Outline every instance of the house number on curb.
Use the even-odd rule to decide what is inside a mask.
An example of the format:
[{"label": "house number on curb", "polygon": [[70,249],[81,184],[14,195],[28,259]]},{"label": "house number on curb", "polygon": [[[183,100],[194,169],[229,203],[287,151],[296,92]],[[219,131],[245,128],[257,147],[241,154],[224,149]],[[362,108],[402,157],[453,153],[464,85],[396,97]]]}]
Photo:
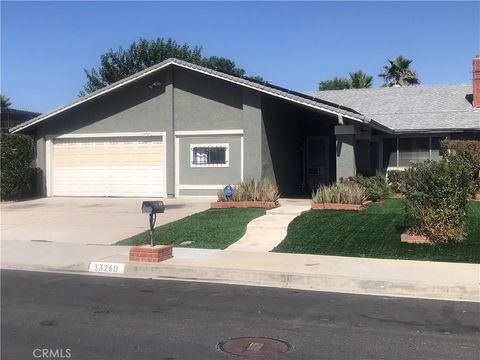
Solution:
[{"label": "house number on curb", "polygon": [[106,273],[110,273],[123,274],[124,272],[125,264],[121,263],[99,262],[90,262],[89,271],[89,272]]}]

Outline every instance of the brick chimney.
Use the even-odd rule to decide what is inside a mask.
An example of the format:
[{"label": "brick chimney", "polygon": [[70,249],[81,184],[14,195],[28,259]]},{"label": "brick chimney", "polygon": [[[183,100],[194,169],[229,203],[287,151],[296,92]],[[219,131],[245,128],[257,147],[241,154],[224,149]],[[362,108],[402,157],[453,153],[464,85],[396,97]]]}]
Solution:
[{"label": "brick chimney", "polygon": [[478,55],[474,58],[473,63],[473,106],[477,108],[480,108],[480,55]]}]

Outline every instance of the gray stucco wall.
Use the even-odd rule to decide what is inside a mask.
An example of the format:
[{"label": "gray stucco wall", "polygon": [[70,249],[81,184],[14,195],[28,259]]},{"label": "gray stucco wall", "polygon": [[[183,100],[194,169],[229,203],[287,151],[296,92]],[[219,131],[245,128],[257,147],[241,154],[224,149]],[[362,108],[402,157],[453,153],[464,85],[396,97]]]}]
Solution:
[{"label": "gray stucco wall", "polygon": [[[220,185],[235,184],[241,180],[241,135],[231,135],[229,136],[212,136],[208,137],[202,136],[187,136],[179,138],[179,167],[180,173],[179,180],[180,184],[191,185],[206,185],[211,184]],[[190,146],[193,144],[228,144],[229,158],[228,167],[191,167]]]},{"label": "gray stucco wall", "polygon": [[[46,170],[45,149],[45,138],[49,135],[104,133],[135,132],[166,132],[166,147],[167,153],[173,153],[172,101],[171,68],[143,79],[135,83],[90,101],[43,122],[37,128],[35,135],[37,139],[37,165],[45,175]],[[168,156],[166,165],[167,177],[167,194],[174,194],[174,168],[173,157]],[[148,87],[155,81],[160,81],[164,86],[151,89]],[[43,194],[46,194],[45,180],[43,177],[42,181]]]},{"label": "gray stucco wall", "polygon": [[346,134],[344,135],[337,135],[336,138],[336,173],[337,181],[341,178],[346,179],[351,176],[356,176],[355,147],[355,134]]},{"label": "gray stucco wall", "polygon": [[[259,178],[261,174],[261,97],[258,93],[221,80],[181,68],[170,67],[148,77],[90,101],[37,125],[33,130],[37,146],[37,164],[44,175],[46,170],[45,149],[45,136],[50,135],[103,133],[140,132],[166,132],[167,171],[167,196],[175,196],[175,140],[174,131],[211,130],[243,130],[245,155],[244,178]],[[151,89],[148,86],[155,81],[160,81],[164,86]],[[46,195],[45,180],[43,176],[41,187]]]},{"label": "gray stucco wall", "polygon": [[244,164],[244,179],[262,177],[261,130],[262,125],[261,96],[257,92],[214,78],[188,70],[180,69],[174,69],[174,125],[176,131],[211,130],[243,130],[245,159],[249,159]]}]

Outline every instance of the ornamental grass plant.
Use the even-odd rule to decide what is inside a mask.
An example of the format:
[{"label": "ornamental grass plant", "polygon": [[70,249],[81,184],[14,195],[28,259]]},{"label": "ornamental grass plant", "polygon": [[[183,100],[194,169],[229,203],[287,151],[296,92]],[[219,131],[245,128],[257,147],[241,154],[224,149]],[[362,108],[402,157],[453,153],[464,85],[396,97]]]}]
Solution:
[{"label": "ornamental grass plant", "polygon": [[366,199],[366,189],[361,185],[355,182],[344,182],[346,183],[341,183],[329,185],[322,185],[317,188],[312,194],[312,199],[314,203],[325,203],[352,204],[356,204],[361,205]]},{"label": "ornamental grass plant", "polygon": [[228,198],[225,195],[223,190],[218,190],[217,197],[219,202],[234,201],[251,201],[272,202],[277,203],[279,196],[278,187],[268,178],[264,178],[259,180],[252,179],[241,182],[232,186],[233,190],[232,196]]}]

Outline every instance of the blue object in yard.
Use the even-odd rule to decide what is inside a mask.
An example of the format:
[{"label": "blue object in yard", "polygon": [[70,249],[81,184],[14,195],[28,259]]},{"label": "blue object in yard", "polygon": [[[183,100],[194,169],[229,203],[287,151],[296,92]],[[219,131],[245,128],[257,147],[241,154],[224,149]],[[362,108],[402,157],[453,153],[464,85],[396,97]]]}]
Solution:
[{"label": "blue object in yard", "polygon": [[233,194],[233,190],[232,186],[228,185],[224,188],[224,193],[227,198],[231,198]]}]

